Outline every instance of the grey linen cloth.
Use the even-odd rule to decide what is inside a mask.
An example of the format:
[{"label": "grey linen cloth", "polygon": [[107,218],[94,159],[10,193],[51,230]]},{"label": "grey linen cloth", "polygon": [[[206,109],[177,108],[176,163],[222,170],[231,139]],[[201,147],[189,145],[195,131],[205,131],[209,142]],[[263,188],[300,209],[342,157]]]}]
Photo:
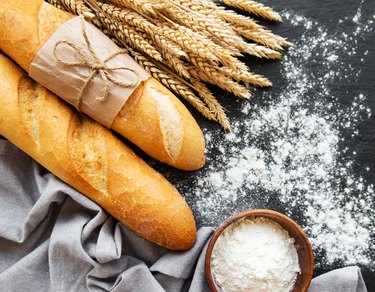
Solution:
[{"label": "grey linen cloth", "polygon": [[[209,291],[205,278],[204,267],[204,258],[209,239],[213,232],[213,228],[203,227],[198,231],[196,244],[191,250],[183,252],[169,251],[141,238],[116,221],[97,205],[58,179],[10,143],[0,138],[0,292],[15,291],[135,291],[139,292],[178,291],[190,291],[194,292]],[[339,291],[362,292],[366,291],[359,269],[356,266],[332,272],[314,279],[310,292]]]},{"label": "grey linen cloth", "polygon": [[367,292],[360,269],[356,266],[353,266],[335,270],[319,276],[314,278],[309,288],[308,292],[353,292],[351,291],[360,292]]}]

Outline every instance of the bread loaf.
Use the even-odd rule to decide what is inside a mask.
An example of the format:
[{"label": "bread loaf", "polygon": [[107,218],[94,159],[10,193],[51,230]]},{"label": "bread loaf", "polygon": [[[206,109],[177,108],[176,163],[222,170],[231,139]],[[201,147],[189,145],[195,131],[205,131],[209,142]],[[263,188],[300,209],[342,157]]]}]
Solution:
[{"label": "bread loaf", "polygon": [[165,179],[145,163],[108,130],[84,115],[80,116],[61,100],[31,79],[14,63],[0,54],[0,135],[5,137],[61,179],[97,203],[125,225],[143,237],[162,246],[172,249],[179,250],[188,249],[194,244],[196,234],[195,223],[191,210],[176,189]]},{"label": "bread loaf", "polygon": [[[112,129],[131,141],[152,157],[177,168],[184,170],[195,170],[203,166],[205,161],[204,154],[205,143],[203,135],[197,123],[183,104],[166,88],[153,78],[149,79],[140,84],[127,101],[113,123]],[[73,15],[60,10],[42,0],[31,0],[27,1],[19,0],[0,0],[0,49],[8,55],[27,72],[31,63],[39,50],[60,25],[70,19]]]}]

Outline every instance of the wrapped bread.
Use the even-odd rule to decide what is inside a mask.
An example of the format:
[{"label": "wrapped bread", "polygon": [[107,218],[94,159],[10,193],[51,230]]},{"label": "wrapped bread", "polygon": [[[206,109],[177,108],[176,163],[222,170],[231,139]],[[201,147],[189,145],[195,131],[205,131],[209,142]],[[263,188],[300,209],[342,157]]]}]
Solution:
[{"label": "wrapped bread", "polygon": [[[113,122],[111,128],[135,144],[152,157],[177,168],[184,170],[196,170],[203,166],[205,161],[204,154],[205,143],[203,135],[197,123],[183,104],[169,91],[151,76],[150,78],[140,83],[128,99]],[[63,24],[74,16],[60,10],[42,0],[31,0],[27,1],[19,0],[0,0],[0,49],[4,52],[28,72],[31,64],[38,52],[54,32]]]},{"label": "wrapped bread", "polygon": [[0,53],[0,135],[5,137],[61,179],[97,203],[125,225],[143,237],[162,246],[176,250],[188,249],[194,244],[196,235],[195,222],[191,211],[183,198],[169,182],[139,158],[107,129],[85,116],[75,112],[64,102],[31,79],[14,63]]}]

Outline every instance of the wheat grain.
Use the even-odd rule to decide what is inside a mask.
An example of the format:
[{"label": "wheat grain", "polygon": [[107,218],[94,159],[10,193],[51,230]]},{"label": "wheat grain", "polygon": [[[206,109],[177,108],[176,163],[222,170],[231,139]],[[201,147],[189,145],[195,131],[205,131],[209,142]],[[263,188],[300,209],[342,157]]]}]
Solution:
[{"label": "wheat grain", "polygon": [[62,10],[65,10],[63,6],[62,6],[58,0],[48,0],[49,3]]},{"label": "wheat grain", "polygon": [[164,62],[169,68],[181,76],[187,79],[191,79],[191,76],[187,67],[186,68],[186,64],[181,60],[172,55],[167,54],[169,53],[164,53],[163,56],[165,61]]},{"label": "wheat grain", "polygon": [[[251,18],[244,16],[238,14],[233,11],[229,11],[217,6],[213,3],[201,1],[191,0],[178,0],[185,6],[192,10],[197,11],[202,14],[209,18],[214,18],[214,21],[218,22],[222,26],[227,28],[229,24],[226,21],[237,24],[234,26],[230,26],[236,33],[241,35],[261,44],[277,50],[282,50],[282,45],[286,45],[289,43],[286,40],[271,33],[272,32],[267,31],[260,25],[256,23],[256,21]],[[240,26],[240,29],[236,29],[236,27]],[[239,43],[239,38],[235,40]],[[247,50],[242,49],[243,52]]]},{"label": "wheat grain", "polygon": [[[204,19],[206,22],[208,21],[213,24],[214,24],[222,30],[225,29],[227,37],[237,37],[231,26],[218,15],[217,12],[219,8],[213,3],[207,1],[189,0],[177,0],[182,4],[181,7],[185,7],[186,11],[193,13],[199,17]],[[173,0],[166,0],[171,1]]]},{"label": "wheat grain", "polygon": [[283,46],[289,46],[291,45],[286,39],[276,35],[269,31],[262,28],[256,29],[251,30],[247,28],[239,26],[234,26],[234,30],[239,34],[246,38],[268,47],[272,49],[281,51],[283,50]]},{"label": "wheat grain", "polygon": [[209,83],[217,86],[238,96],[244,98],[249,99],[251,96],[250,92],[243,86],[229,77],[219,72],[214,68],[208,64],[198,58],[191,57],[192,61],[193,61],[195,66],[189,66],[189,73],[195,78],[197,78]]},{"label": "wheat grain", "polygon": [[213,120],[218,122],[224,129],[229,131],[230,129],[230,123],[224,109],[209,89],[201,82],[197,79],[193,79],[192,84],[201,98],[204,100],[212,114],[214,114],[214,116]]},{"label": "wheat grain", "polygon": [[243,52],[253,55],[260,58],[277,59],[282,57],[281,53],[279,52],[263,46],[251,43],[246,43],[243,47]]},{"label": "wheat grain", "polygon": [[226,75],[238,81],[241,81],[246,83],[250,83],[256,86],[263,87],[268,87],[272,86],[272,84],[270,80],[265,77],[264,76],[248,72],[249,71],[238,71],[225,67],[219,67],[217,70],[221,73]]},{"label": "wheat grain", "polygon": [[154,41],[155,45],[164,50],[169,54],[178,57],[182,57],[186,55],[186,53],[179,46],[174,43],[170,41],[164,36],[159,33],[159,29],[145,18],[139,14],[126,8],[120,8],[110,4],[106,4],[98,2],[98,4],[103,11],[110,17],[117,21],[126,23],[134,28],[138,28],[147,34],[147,38],[145,37],[143,38],[147,39],[149,38]]},{"label": "wheat grain", "polygon": [[244,37],[265,45],[271,47],[269,48],[278,49],[282,46],[289,46],[291,45],[286,39],[271,32],[260,25],[253,19],[249,17],[238,14],[233,11],[220,8],[216,13],[223,19],[233,24],[233,30]]},{"label": "wheat grain", "polygon": [[135,29],[128,25],[124,23],[119,23],[108,17],[97,9],[96,13],[101,22],[102,22],[103,26],[110,30],[122,43],[141,51],[145,53],[156,60],[162,61],[162,55],[158,52],[154,46],[150,45],[150,43],[145,40]]},{"label": "wheat grain", "polygon": [[[265,30],[263,26],[259,25],[254,19],[235,13],[234,11],[226,10],[223,8],[217,6],[213,3],[203,1],[189,0],[180,0],[180,2],[188,7],[192,10],[197,11],[207,17],[215,18],[215,21],[224,20],[237,25],[231,27],[235,32],[239,34],[260,44],[265,45],[272,49],[278,50],[282,50],[282,46],[288,46],[291,44],[283,38],[279,36],[275,35],[269,31]],[[225,26],[225,23],[220,22],[220,25]]]},{"label": "wheat grain", "polygon": [[262,29],[256,30],[252,30],[245,27],[237,26],[235,26],[234,29],[236,32],[246,38],[263,45],[275,50],[282,51],[283,49],[281,45],[281,44],[272,37],[272,32],[271,34],[267,31]]},{"label": "wheat grain", "polygon": [[246,11],[269,20],[278,21],[282,21],[282,19],[280,15],[272,10],[272,8],[265,6],[262,4],[255,1],[247,0],[220,0],[222,1],[226,4]]},{"label": "wheat grain", "polygon": [[233,36],[225,30],[220,30],[214,25],[209,22],[199,18],[194,15],[190,18],[186,17],[185,13],[177,8],[171,5],[163,5],[164,9],[163,12],[176,21],[188,27],[197,32],[205,31],[211,34],[211,38],[216,42],[219,41],[221,46],[224,46],[223,43],[227,44],[229,49],[230,50],[235,52],[235,48],[242,52],[256,56],[262,58],[262,57],[271,59],[280,58],[281,54],[271,49],[266,48],[262,46],[251,44],[246,43],[241,37],[237,35]]},{"label": "wheat grain", "polygon": [[[188,51],[198,56],[214,62],[219,61],[224,65],[231,68],[236,69],[243,69],[247,66],[234,57],[232,52],[226,49],[212,41],[212,40],[205,37],[199,33],[195,32],[189,28],[174,23],[173,25],[163,22],[158,24],[161,29],[165,31],[165,34],[169,36],[172,40],[178,43]],[[201,50],[196,50],[195,47],[203,48]],[[201,54],[202,50],[204,53]]]},{"label": "wheat grain", "polygon": [[58,2],[66,8],[66,10],[74,14],[78,14],[77,15],[81,14],[88,20],[94,19],[95,15],[91,9],[86,6],[82,0],[59,0]]},{"label": "wheat grain", "polygon": [[[161,33],[166,37],[178,44],[182,48],[188,52],[194,53],[201,57],[216,63],[220,61],[219,60],[215,53],[213,53],[212,49],[212,45],[207,46],[202,42],[203,36],[199,34],[192,35],[193,31],[190,31],[190,33],[187,33],[187,29],[184,27],[179,25],[175,25],[172,29],[169,24],[164,22],[158,24],[159,33]],[[212,43],[211,41],[208,42]]]},{"label": "wheat grain", "polygon": [[201,16],[194,14],[187,15],[186,11],[184,11],[174,6],[168,2],[162,4],[158,11],[163,14],[168,16],[175,21],[185,26],[190,28],[195,31],[209,37],[214,36],[219,39],[231,45],[235,46],[236,42],[241,42],[242,39],[231,29],[221,27],[215,23],[209,18],[205,18],[203,15]]},{"label": "wheat grain", "polygon": [[150,16],[155,17],[156,17],[156,15],[154,9],[153,10],[154,1],[150,0],[109,0],[107,1],[118,6],[130,8],[138,12],[139,13],[143,13]]},{"label": "wheat grain", "polygon": [[222,19],[230,23],[234,24],[238,26],[242,26],[251,29],[256,29],[263,28],[262,26],[258,24],[255,20],[249,17],[242,15],[238,14],[231,10],[222,9],[218,9],[216,12]]}]

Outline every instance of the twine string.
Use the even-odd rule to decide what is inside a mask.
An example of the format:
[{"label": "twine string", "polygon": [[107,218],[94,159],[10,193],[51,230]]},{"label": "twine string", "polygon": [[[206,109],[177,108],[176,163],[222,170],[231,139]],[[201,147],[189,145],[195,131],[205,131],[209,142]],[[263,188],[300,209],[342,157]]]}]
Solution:
[{"label": "twine string", "polygon": [[[67,67],[80,67],[89,69],[91,70],[77,98],[76,108],[79,112],[81,107],[84,93],[88,86],[96,75],[100,76],[104,83],[104,91],[103,96],[97,97],[96,100],[100,101],[104,101],[108,98],[109,92],[109,81],[124,88],[135,87],[139,82],[139,74],[134,70],[125,66],[110,67],[105,65],[107,62],[118,55],[127,54],[127,50],[119,50],[110,54],[102,61],[93,49],[90,41],[87,35],[84,17],[80,14],[81,22],[81,29],[87,49],[94,60],[94,62],[90,61],[85,55],[84,50],[75,44],[68,40],[59,40],[54,46],[53,53],[55,58],[60,65]],[[67,61],[60,58],[58,54],[58,49],[62,44],[72,48],[78,55],[81,61]],[[123,70],[131,72],[135,75],[135,81],[126,81],[113,77],[111,73],[112,71]]]}]

